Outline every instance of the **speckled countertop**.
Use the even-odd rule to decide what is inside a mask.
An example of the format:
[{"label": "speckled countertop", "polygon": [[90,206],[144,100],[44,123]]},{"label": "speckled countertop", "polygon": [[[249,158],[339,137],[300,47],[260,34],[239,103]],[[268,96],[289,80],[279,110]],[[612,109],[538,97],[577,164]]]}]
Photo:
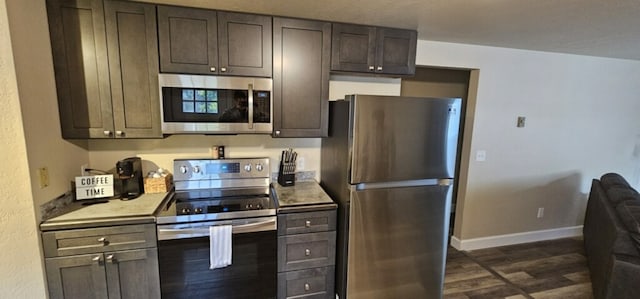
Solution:
[{"label": "speckled countertop", "polygon": [[155,213],[169,193],[157,193],[153,194],[144,194],[137,198],[132,200],[125,201],[118,199],[111,199],[104,203],[100,203],[89,205],[83,205],[82,201],[75,202],[64,209],[69,210],[59,216],[45,220],[40,226],[42,231],[50,230],[91,227],[124,224],[151,223],[155,222]]},{"label": "speckled countertop", "polygon": [[283,187],[276,182],[273,182],[271,186],[272,190],[272,195],[275,199],[277,204],[278,212],[279,213],[297,212],[305,210],[334,209],[338,207],[317,182],[313,181],[296,181],[294,186]]}]

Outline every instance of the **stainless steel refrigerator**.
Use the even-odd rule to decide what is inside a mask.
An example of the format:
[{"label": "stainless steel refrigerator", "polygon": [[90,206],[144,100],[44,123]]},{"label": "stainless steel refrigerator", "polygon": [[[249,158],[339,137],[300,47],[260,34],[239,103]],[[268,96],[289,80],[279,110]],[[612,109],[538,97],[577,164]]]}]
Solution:
[{"label": "stainless steel refrigerator", "polygon": [[338,242],[336,266],[336,291],[340,299],[442,298],[442,294],[452,193],[456,171],[456,162],[461,110],[461,98],[419,98],[355,95],[330,103],[329,137],[322,139],[321,156],[321,185],[338,204]]}]

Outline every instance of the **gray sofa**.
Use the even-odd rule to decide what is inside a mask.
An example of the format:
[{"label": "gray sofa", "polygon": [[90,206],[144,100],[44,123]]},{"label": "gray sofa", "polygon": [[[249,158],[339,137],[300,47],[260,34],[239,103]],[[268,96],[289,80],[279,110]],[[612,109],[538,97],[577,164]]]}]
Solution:
[{"label": "gray sofa", "polygon": [[586,253],[595,299],[611,299],[640,298],[640,196],[637,191],[632,188],[622,176],[614,173],[609,173],[592,181],[585,217],[583,232]]}]

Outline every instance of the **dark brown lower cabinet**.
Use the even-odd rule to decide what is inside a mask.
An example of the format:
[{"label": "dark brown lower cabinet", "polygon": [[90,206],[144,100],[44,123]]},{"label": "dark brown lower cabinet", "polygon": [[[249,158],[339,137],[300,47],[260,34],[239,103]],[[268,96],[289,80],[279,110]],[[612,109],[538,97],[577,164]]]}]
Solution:
[{"label": "dark brown lower cabinet", "polygon": [[157,250],[154,248],[125,251],[120,251],[45,259],[50,298],[150,298],[160,298],[160,293],[158,275]]},{"label": "dark brown lower cabinet", "polygon": [[144,225],[129,225],[94,228],[83,228],[42,232],[42,235],[49,295],[51,299],[97,298],[120,299],[130,298],[157,299],[161,297],[155,227],[152,223]]},{"label": "dark brown lower cabinet", "polygon": [[275,17],[273,23],[273,137],[323,137],[328,135],[328,122],[329,78],[331,51],[331,23],[327,22],[280,18]]},{"label": "dark brown lower cabinet", "polygon": [[331,299],[335,298],[336,213],[336,209],[319,211],[286,213],[278,216],[278,299]]}]

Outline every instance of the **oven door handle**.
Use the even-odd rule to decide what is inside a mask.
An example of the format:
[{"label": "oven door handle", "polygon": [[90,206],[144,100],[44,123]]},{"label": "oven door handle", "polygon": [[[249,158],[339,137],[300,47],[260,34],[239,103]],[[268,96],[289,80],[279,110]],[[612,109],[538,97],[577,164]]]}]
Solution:
[{"label": "oven door handle", "polygon": [[[211,224],[195,225],[190,227],[180,228],[163,227],[159,226],[157,227],[158,239],[163,240],[182,239],[209,236],[210,232],[209,227],[219,225],[229,225],[222,223],[217,224],[213,223]],[[267,231],[272,231],[276,230],[276,218],[271,216],[268,220],[252,223],[232,225],[232,234],[249,233]]]}]

